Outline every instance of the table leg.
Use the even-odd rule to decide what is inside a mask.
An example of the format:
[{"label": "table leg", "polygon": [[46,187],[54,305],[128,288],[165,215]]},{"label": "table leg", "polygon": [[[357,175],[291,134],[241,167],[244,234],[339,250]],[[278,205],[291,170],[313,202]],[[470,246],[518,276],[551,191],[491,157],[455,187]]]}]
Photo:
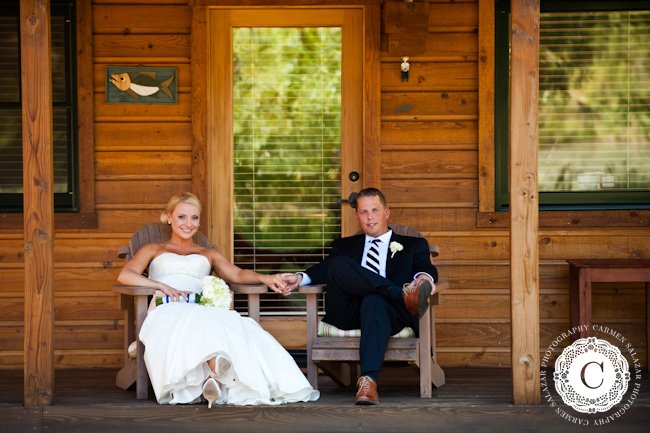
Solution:
[{"label": "table leg", "polygon": [[[570,328],[572,329],[578,326],[580,317],[579,286],[579,270],[572,265],[570,265]],[[574,334],[571,337],[571,341],[574,341],[579,337]]]},{"label": "table leg", "polygon": [[591,268],[576,268],[570,265],[570,306],[571,310],[570,317],[570,324],[572,329],[580,325],[587,328],[571,335],[571,341],[573,342],[580,338],[586,338],[591,336],[592,324],[591,315],[592,311],[591,298]]},{"label": "table leg", "polygon": [[650,371],[650,282],[645,283],[646,292],[645,290],[646,304],[646,358],[647,370]]},{"label": "table leg", "polygon": [[580,332],[581,338],[586,338],[592,335],[592,268],[585,268],[580,281],[581,290],[580,291],[582,309],[581,307],[581,323],[586,325],[586,329]]}]

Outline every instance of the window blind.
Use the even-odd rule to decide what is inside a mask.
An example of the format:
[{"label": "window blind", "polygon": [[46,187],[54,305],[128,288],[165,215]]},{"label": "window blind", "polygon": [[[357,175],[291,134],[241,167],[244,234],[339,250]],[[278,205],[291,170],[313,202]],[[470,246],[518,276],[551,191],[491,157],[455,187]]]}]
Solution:
[{"label": "window blind", "polygon": [[541,13],[540,25],[539,128],[539,192],[574,191],[650,191],[650,70],[650,11],[621,11],[615,12],[599,12]]},{"label": "window blind", "polygon": [[21,69],[20,58],[20,44],[19,37],[20,31],[17,10],[10,10],[0,16],[0,192],[22,192],[23,181],[22,176],[22,114],[20,94],[21,83],[20,78]]},{"label": "window blind", "polygon": [[[336,200],[341,197],[341,27],[313,28],[233,28],[234,228],[234,261],[238,266],[266,273],[300,271],[327,256],[329,243],[341,233],[341,209]],[[272,295],[262,300],[262,312],[269,314],[304,314],[304,302],[293,294],[291,299],[285,300]]]},{"label": "window blind", "polygon": [[[3,198],[3,206],[11,202],[16,202],[20,211],[22,202],[23,180],[22,167],[22,129],[20,31],[18,16],[18,6],[14,5],[0,11],[0,194],[6,194]],[[73,189],[74,178],[72,157],[74,145],[71,138],[73,125],[74,94],[70,85],[71,66],[70,25],[72,14],[66,5],[53,5],[51,11],[52,92],[53,106],[53,129],[54,193],[68,194]]]}]

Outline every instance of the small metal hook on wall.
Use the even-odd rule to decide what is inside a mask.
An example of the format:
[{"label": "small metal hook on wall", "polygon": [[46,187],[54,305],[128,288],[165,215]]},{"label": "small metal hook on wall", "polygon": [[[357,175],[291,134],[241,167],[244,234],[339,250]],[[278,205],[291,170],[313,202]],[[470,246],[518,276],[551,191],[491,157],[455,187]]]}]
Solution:
[{"label": "small metal hook on wall", "polygon": [[409,80],[409,75],[410,63],[408,62],[409,58],[408,56],[403,56],[402,58],[402,62],[400,66],[401,70],[401,81],[404,82],[404,81],[408,82]]}]

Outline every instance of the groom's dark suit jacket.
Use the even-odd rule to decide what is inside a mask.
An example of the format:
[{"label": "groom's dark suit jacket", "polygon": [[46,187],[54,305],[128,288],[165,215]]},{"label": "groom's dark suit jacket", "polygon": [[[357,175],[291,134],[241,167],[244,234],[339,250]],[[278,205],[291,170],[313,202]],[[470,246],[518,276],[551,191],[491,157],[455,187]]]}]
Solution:
[{"label": "groom's dark suit jacket", "polygon": [[[404,248],[394,254],[388,249],[386,268],[386,278],[396,286],[401,288],[404,283],[411,282],[415,274],[419,272],[426,272],[437,282],[438,276],[436,267],[431,263],[428,242],[423,238],[397,235],[393,231],[390,242],[399,242]],[[328,266],[331,259],[337,256],[347,256],[351,258],[357,263],[361,264],[365,240],[365,233],[335,240],[332,244],[332,250],[328,257],[305,271],[311,279],[313,284],[321,284],[326,283]],[[417,328],[417,323],[415,319],[413,324]]]},{"label": "groom's dark suit jacket", "polygon": [[[390,242],[399,242],[405,249],[394,254],[388,249],[386,268],[386,278],[399,286],[412,281],[415,274],[419,272],[425,272],[432,276],[435,282],[438,278],[436,268],[431,262],[428,244],[426,239],[396,235],[393,231]],[[351,257],[355,262],[361,264],[365,240],[365,233],[335,240],[332,244],[332,251],[326,259],[306,270],[313,284],[321,284],[326,282],[328,265],[330,260],[338,255]]]}]

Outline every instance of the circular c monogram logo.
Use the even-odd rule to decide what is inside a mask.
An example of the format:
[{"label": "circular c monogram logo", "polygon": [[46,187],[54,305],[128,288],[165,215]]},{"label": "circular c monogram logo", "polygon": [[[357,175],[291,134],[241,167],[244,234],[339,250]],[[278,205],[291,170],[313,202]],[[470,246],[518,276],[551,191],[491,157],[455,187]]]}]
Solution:
[{"label": "circular c monogram logo", "polygon": [[562,353],[557,359],[555,365],[554,379],[557,391],[565,403],[580,412],[586,413],[605,412],[620,401],[627,390],[630,377],[628,362],[622,355],[619,349],[608,342],[594,337],[580,339],[564,349]]}]

